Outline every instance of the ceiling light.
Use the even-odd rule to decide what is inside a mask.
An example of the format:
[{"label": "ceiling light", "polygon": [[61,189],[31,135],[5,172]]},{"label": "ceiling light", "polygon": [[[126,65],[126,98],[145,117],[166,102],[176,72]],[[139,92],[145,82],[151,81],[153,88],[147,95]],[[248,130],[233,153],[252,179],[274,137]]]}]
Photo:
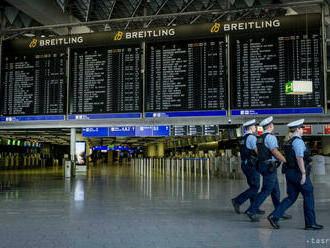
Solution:
[{"label": "ceiling light", "polygon": [[29,37],[34,37],[36,35],[32,33],[25,33],[24,36]]},{"label": "ceiling light", "polygon": [[296,15],[298,15],[298,13],[294,10],[292,8],[288,7],[287,9],[286,7],[286,12],[285,16]]}]

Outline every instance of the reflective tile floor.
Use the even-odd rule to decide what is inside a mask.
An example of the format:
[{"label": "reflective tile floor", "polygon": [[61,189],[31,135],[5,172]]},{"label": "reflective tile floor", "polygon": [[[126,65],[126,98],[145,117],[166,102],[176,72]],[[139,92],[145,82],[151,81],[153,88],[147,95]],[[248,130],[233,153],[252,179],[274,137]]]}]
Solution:
[{"label": "reflective tile floor", "polygon": [[[88,170],[85,175],[81,174],[72,179],[64,179],[62,169],[51,169],[19,171],[0,171],[0,247],[90,247],[130,247],[134,248],[159,247],[271,247],[330,247],[330,184],[315,184],[316,209],[318,222],[327,227],[321,231],[303,231],[304,224],[301,197],[288,213],[293,214],[293,220],[282,221],[280,231],[271,228],[264,216],[259,223],[251,223],[244,214],[238,215],[234,213],[230,202],[231,198],[246,188],[245,180],[229,180],[213,178],[209,181],[205,178],[188,177],[183,180],[156,172],[141,175],[132,168],[117,168],[101,167]],[[262,207],[268,214],[272,209],[271,200],[267,199]],[[285,189],[281,184],[282,193]],[[243,210],[248,206],[244,205]]]}]

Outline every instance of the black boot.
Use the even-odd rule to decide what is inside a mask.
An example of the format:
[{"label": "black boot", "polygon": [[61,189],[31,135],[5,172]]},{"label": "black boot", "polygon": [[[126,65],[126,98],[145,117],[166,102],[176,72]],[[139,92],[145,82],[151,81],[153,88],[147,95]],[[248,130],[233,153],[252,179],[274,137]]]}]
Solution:
[{"label": "black boot", "polygon": [[305,230],[319,230],[323,229],[323,226],[321,225],[316,224],[312,225],[307,225],[305,226]]},{"label": "black boot", "polygon": [[232,200],[232,204],[234,208],[234,211],[238,214],[240,214],[240,205],[237,203],[236,202],[233,198]]},{"label": "black boot", "polygon": [[259,220],[256,214],[253,214],[249,212],[246,212],[246,215],[250,218],[251,222],[258,222]]},{"label": "black boot", "polygon": [[271,224],[273,228],[278,229],[280,229],[280,227],[278,223],[278,218],[274,217],[273,215],[269,215],[267,218],[270,223]]}]

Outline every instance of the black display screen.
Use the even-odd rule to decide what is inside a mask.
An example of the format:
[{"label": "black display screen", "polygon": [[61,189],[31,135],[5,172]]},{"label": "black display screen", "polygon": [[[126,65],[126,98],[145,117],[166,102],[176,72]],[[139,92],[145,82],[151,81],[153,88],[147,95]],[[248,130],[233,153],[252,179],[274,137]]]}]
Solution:
[{"label": "black display screen", "polygon": [[206,110],[220,110],[225,109],[227,105],[226,88],[226,47],[224,39],[207,39],[203,40],[193,40],[158,43],[152,43],[147,45],[147,64],[146,87],[146,111],[183,111]]},{"label": "black display screen", "polygon": [[32,54],[19,54],[4,55],[2,70],[1,95],[1,115],[7,116],[30,115],[48,115],[65,114],[66,110],[66,54],[62,52],[39,52]]},{"label": "black display screen", "polygon": [[[250,109],[257,108],[264,109],[268,108],[313,107],[322,107],[323,97],[322,91],[323,87],[322,60],[321,37],[318,32],[314,32],[307,35],[302,33],[293,35],[285,34],[272,34],[268,33],[258,34],[250,34],[236,35],[231,37],[231,66],[232,86],[231,90],[232,100],[232,108],[241,109]],[[302,95],[285,95],[285,83],[293,80],[311,80],[313,83],[313,93]]]},{"label": "black display screen", "polygon": [[187,135],[190,136],[202,136],[203,134],[203,126],[201,125],[191,125],[187,126]]},{"label": "black display screen", "polygon": [[204,128],[203,135],[208,136],[213,136],[218,135],[218,126],[216,125],[204,125]]},{"label": "black display screen", "polygon": [[183,125],[173,125],[175,126],[171,126],[171,135],[174,136],[187,136],[187,126]]},{"label": "black display screen", "polygon": [[138,46],[126,46],[124,47],[104,47],[77,49],[73,49],[71,53],[71,105],[70,114],[105,113],[142,112],[142,88],[141,65],[141,48]]}]

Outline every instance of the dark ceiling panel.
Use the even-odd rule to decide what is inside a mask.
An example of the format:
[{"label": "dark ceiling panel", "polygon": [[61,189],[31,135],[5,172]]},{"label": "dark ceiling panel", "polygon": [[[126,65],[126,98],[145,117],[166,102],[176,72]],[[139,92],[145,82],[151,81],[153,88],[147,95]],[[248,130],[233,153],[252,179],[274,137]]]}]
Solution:
[{"label": "dark ceiling panel", "polygon": [[[146,15],[153,15],[170,14],[184,12],[193,12],[197,11],[210,10],[208,14],[199,15],[198,14],[180,17],[176,17],[157,19],[149,19],[145,24],[149,27],[186,24],[202,23],[227,19],[236,19],[263,17],[273,17],[286,14],[287,8],[278,9],[278,4],[284,3],[292,3],[292,0],[48,0],[53,2],[58,5],[63,14],[70,15],[82,22],[90,21],[114,19],[144,15],[146,10]],[[3,27],[23,27],[41,25],[34,21],[32,16],[24,16],[18,17],[19,10],[7,3],[14,0],[5,0],[0,7],[7,16],[1,20]],[[145,23],[133,21],[123,21],[95,27],[91,27],[93,31],[97,31],[140,28]],[[306,7],[290,7],[298,13],[306,13]],[[307,8],[307,12],[311,13],[320,12],[320,8],[316,6]],[[271,9],[262,9],[262,5],[273,6]],[[302,2],[307,0],[294,0],[294,2]],[[244,8],[236,14],[235,10]],[[223,12],[229,9],[231,13]],[[211,12],[213,10],[218,13]],[[13,8],[12,10],[7,8]]]}]

